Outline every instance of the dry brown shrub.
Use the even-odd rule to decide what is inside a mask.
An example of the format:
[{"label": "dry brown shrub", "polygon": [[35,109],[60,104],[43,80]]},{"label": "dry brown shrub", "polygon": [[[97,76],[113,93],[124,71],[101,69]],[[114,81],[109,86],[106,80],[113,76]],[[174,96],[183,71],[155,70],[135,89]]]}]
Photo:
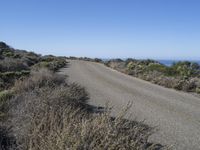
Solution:
[{"label": "dry brown shrub", "polygon": [[[63,76],[56,74],[47,70],[41,70],[38,72],[32,72],[29,78],[19,81],[17,81],[14,88],[15,94],[9,101],[9,118],[7,122],[7,126],[12,128],[9,133],[14,140],[13,143],[15,147],[11,149],[28,150],[26,149],[35,150],[63,150],[67,149],[88,150],[115,149],[158,149],[162,146],[148,143],[148,139],[151,134],[150,128],[138,122],[130,121],[124,119],[127,109],[126,109],[115,118],[111,117],[109,108],[108,110],[102,113],[96,113],[89,111],[87,102],[88,98],[87,92],[80,86],[74,83],[68,84]],[[13,146],[10,143],[8,149]]]},{"label": "dry brown shrub", "polygon": [[161,147],[158,145],[153,145],[148,143],[148,138],[151,133],[148,127],[141,124],[123,119],[125,114],[126,110],[114,118],[110,117],[110,111],[106,111],[103,113],[98,114],[92,113],[87,109],[88,105],[87,104],[88,96],[84,89],[76,84],[63,84],[64,81],[59,78],[59,75],[48,72],[49,71],[44,70],[38,73],[33,73],[31,77],[28,79],[21,81],[15,85],[18,90],[15,95],[10,101],[10,109],[9,113],[10,115],[9,124],[12,128],[12,134],[16,140],[16,149],[25,150],[29,149],[34,150],[56,150],[73,149],[82,150],[119,149],[154,149]]},{"label": "dry brown shrub", "polygon": [[13,125],[13,132],[17,141],[18,147],[22,149],[41,150],[53,150],[76,149],[85,150],[92,149],[90,150],[107,149],[155,149],[157,145],[149,145],[148,140],[150,133],[147,127],[135,122],[128,121],[123,119],[125,113],[120,114],[115,118],[111,118],[109,111],[101,114],[91,114],[74,104],[75,103],[79,102],[63,93],[63,88],[57,88],[52,90],[48,88],[44,88],[31,92],[26,92],[19,95],[12,101],[13,107],[11,113],[13,117],[11,121]]},{"label": "dry brown shrub", "polygon": [[14,88],[16,92],[20,92],[29,90],[33,90],[33,89],[42,87],[47,86],[52,87],[56,87],[57,85],[66,84],[65,79],[66,78],[62,75],[55,74],[47,69],[42,69],[38,71],[32,71],[30,77],[25,79],[26,80],[20,80],[16,81]]}]

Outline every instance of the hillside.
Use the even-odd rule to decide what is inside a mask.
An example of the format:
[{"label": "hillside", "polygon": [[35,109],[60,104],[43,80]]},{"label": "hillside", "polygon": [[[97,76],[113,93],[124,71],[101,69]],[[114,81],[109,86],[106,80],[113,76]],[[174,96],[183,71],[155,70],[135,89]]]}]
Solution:
[{"label": "hillside", "polygon": [[65,75],[56,74],[60,68],[67,67],[67,63],[65,57],[56,57],[51,55],[45,56],[22,50],[15,49],[0,41],[0,83],[1,81],[0,98],[0,149],[11,150],[15,149],[26,150],[49,150],[80,149],[86,150],[91,149],[142,149],[163,149],[165,148],[158,144],[149,143],[149,137],[152,133],[152,129],[142,123],[123,119],[126,112],[130,105],[120,112],[115,118],[110,116],[110,108],[108,107],[99,113],[95,112],[96,108],[88,104],[89,96],[85,89],[77,84],[68,82]]}]

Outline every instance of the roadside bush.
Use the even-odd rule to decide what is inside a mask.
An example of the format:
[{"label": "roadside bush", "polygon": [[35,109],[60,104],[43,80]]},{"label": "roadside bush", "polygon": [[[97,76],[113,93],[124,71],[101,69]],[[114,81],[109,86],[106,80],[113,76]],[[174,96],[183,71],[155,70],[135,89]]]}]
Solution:
[{"label": "roadside bush", "polygon": [[128,58],[125,60],[125,64],[127,67],[128,63],[133,62],[137,62],[137,60],[132,58]]},{"label": "roadside bush", "polygon": [[180,76],[184,77],[185,78],[186,78],[198,75],[200,72],[200,66],[196,63],[186,61],[184,62],[178,62],[173,64],[171,68],[172,68],[178,72]]},{"label": "roadside bush", "polygon": [[3,90],[5,91],[1,91],[0,94],[0,120],[1,122],[4,118],[5,120],[6,115],[8,111],[8,100],[13,96],[13,92],[8,90]]},{"label": "roadside bush", "polygon": [[151,82],[168,88],[172,88],[188,92],[194,92],[199,93],[200,85],[200,81],[199,83],[200,77],[200,67],[197,63],[184,61],[186,62],[179,62],[175,63],[171,66],[166,66],[156,61],[152,60],[139,60],[128,58],[130,59],[124,60],[126,61],[120,60],[121,61],[111,60],[105,62],[105,65],[112,68],[129,75],[143,79]]},{"label": "roadside bush", "polygon": [[122,61],[124,60],[118,59],[113,59],[115,60],[105,62],[105,66],[106,65],[110,67],[119,71],[125,72],[126,70],[125,66],[125,62]]},{"label": "roadside bush", "polygon": [[5,57],[13,57],[14,55],[14,50],[12,48],[8,47],[9,48],[0,48],[0,53],[2,57],[3,55],[3,59]]},{"label": "roadside bush", "polygon": [[141,123],[124,120],[124,116],[127,109],[126,109],[115,118],[110,117],[110,111],[108,110],[100,114],[91,113],[89,105],[87,103],[89,97],[86,91],[78,85],[74,83],[66,83],[64,76],[56,74],[43,68],[40,72],[32,72],[29,78],[16,82],[14,89],[15,91],[15,95],[9,102],[9,114],[10,118],[8,121],[12,127],[12,131],[11,133],[14,137],[17,148],[23,149],[42,150],[46,149],[50,150],[77,149],[84,149],[82,150],[93,149],[95,150],[102,149],[154,149],[161,148],[160,145],[156,145],[148,143],[148,138],[151,134],[150,128]]},{"label": "roadside bush", "polygon": [[45,113],[42,118],[33,118],[30,122],[34,125],[30,132],[31,137],[26,138],[26,143],[22,146],[26,149],[38,150],[43,149],[54,150],[73,149],[77,149],[86,150],[91,149],[95,150],[102,149],[157,149],[161,146],[149,145],[147,141],[148,136],[147,132],[145,128],[132,123],[123,121],[121,118],[111,119],[108,114],[104,114],[95,116],[86,117],[85,113],[78,110],[74,110],[66,106],[66,110],[61,108],[56,110],[48,111],[48,107],[44,109],[46,113]]},{"label": "roadside bush", "polygon": [[196,93],[200,94],[200,79],[198,78],[196,79],[198,79],[196,83],[196,90],[195,88],[196,92]]},{"label": "roadside bush", "polygon": [[183,80],[179,80],[174,86],[173,88],[177,90],[182,90],[185,83],[185,81]]},{"label": "roadside bush", "polygon": [[29,75],[30,73],[30,71],[23,70],[23,71],[12,72],[8,72],[0,73],[0,89],[6,89],[13,85],[16,80],[24,77]]},{"label": "roadside bush", "polygon": [[148,65],[148,70],[153,71],[165,72],[166,68],[164,65],[151,63],[151,64]]},{"label": "roadside bush", "polygon": [[134,62],[130,61],[127,65],[127,69],[129,70],[133,70],[136,66],[136,64]]},{"label": "roadside bush", "polygon": [[[88,98],[87,94],[84,89],[79,86],[75,84],[67,84],[64,79],[64,76],[58,75],[50,71],[44,69],[39,72],[35,72],[31,74],[30,78],[19,81],[17,81],[14,88],[15,92],[15,96],[10,100],[10,115],[14,118],[10,118],[13,126],[13,134],[16,135],[17,142],[19,146],[25,148],[23,149],[28,149],[32,147],[32,145],[28,145],[31,143],[27,143],[26,144],[27,140],[32,140],[34,137],[31,132],[34,132],[37,123],[41,123],[45,120],[53,123],[58,124],[62,121],[62,113],[69,105],[72,110],[81,109],[86,109],[86,103]],[[43,135],[47,130],[51,131],[50,128],[46,128],[45,126],[41,128]],[[54,113],[58,113],[59,118],[54,118],[51,114],[52,110]],[[53,131],[55,134],[60,131]],[[68,113],[64,115],[69,115]],[[38,138],[37,140],[42,140]],[[49,116],[45,116],[48,114]]]},{"label": "roadside bush", "polygon": [[191,92],[195,92],[196,86],[196,81],[193,79],[192,79],[185,81],[185,82],[182,88],[183,91]]},{"label": "roadside bush", "polygon": [[93,59],[86,57],[79,57],[78,60],[91,61],[93,61]]},{"label": "roadside bush", "polygon": [[6,58],[0,61],[0,70],[1,72],[12,71],[16,71],[27,70],[29,69],[27,64],[20,59]]},{"label": "roadside bush", "polygon": [[156,84],[169,88],[175,88],[177,85],[177,83],[178,85],[180,80],[176,78],[172,77],[161,76],[160,78],[159,76],[159,79]]},{"label": "roadside bush", "polygon": [[27,64],[29,67],[39,62],[41,58],[41,55],[37,54],[36,54],[33,52],[29,52],[24,50],[20,50],[14,49],[14,56],[11,58],[19,59],[23,62]]},{"label": "roadside bush", "polygon": [[41,56],[41,61],[50,62],[56,60],[54,59],[58,59],[54,56],[52,55],[46,55],[42,57]]},{"label": "roadside bush", "polygon": [[0,73],[0,78],[7,80],[11,79],[10,78],[14,79],[12,78],[18,78],[22,76],[28,75],[30,72],[31,71],[27,71],[23,70],[24,71],[11,72],[13,71],[9,72]]},{"label": "roadside bush", "polygon": [[0,91],[2,91],[5,85],[5,83],[3,79],[1,77],[0,80]]},{"label": "roadside bush", "polygon": [[66,66],[67,63],[65,59],[61,58],[46,58],[46,59],[38,63],[32,67],[34,70],[40,70],[42,68],[46,68],[55,72],[56,71],[61,68]]},{"label": "roadside bush", "polygon": [[47,68],[45,69],[49,68],[50,64],[51,63],[43,61],[38,63],[31,68],[34,70],[40,70],[42,68]]},{"label": "roadside bush", "polygon": [[38,56],[32,55],[34,56],[26,55],[22,57],[21,56],[21,60],[25,62],[26,62],[26,63],[29,67],[35,65],[33,64],[38,64],[36,63],[40,62],[40,57]]},{"label": "roadside bush", "polygon": [[3,102],[10,98],[11,98],[12,94],[13,96],[12,91],[8,90],[3,90],[5,91],[1,91],[0,94],[0,102]]},{"label": "roadside bush", "polygon": [[6,57],[13,57],[14,56],[14,52],[7,50],[6,52],[4,49],[3,56]]},{"label": "roadside bush", "polygon": [[197,87],[196,89],[196,93],[200,94],[200,87]]},{"label": "roadside bush", "polygon": [[103,62],[101,59],[97,58],[95,58],[94,61],[97,62]]},{"label": "roadside bush", "polygon": [[40,88],[45,86],[52,87],[52,88],[58,86],[56,85],[66,84],[66,82],[64,82],[65,77],[61,75],[54,74],[53,72],[46,69],[42,69],[38,71],[32,71],[29,78],[23,79],[25,80],[19,80],[15,82],[15,86],[14,87],[15,91],[21,92],[24,91],[30,91],[36,88]]},{"label": "roadside bush", "polygon": [[[55,88],[45,87],[35,89],[31,91],[25,91],[17,94],[11,101],[12,106],[10,114],[14,117],[10,120],[13,125],[12,131],[15,136],[17,145],[22,149],[42,150],[46,149],[50,150],[77,149],[115,149],[155,149],[160,146],[148,144],[148,138],[151,133],[148,127],[134,122],[128,121],[123,119],[124,115],[123,113],[115,118],[111,118],[109,112],[100,114],[89,114],[84,108],[86,107],[79,107],[87,101],[81,102],[83,97],[77,97],[80,93],[72,89],[77,88],[74,84],[68,87],[59,86]],[[74,92],[77,92],[76,96],[74,98]]]}]

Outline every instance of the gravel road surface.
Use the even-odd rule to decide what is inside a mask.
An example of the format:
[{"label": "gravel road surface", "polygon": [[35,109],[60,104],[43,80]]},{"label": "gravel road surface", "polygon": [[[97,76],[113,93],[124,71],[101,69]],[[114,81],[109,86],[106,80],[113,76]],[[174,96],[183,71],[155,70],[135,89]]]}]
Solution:
[{"label": "gravel road surface", "polygon": [[104,106],[107,102],[114,107],[113,112],[114,114],[118,112],[130,101],[134,104],[130,109],[130,114],[129,119],[145,120],[145,123],[158,129],[158,131],[151,136],[150,140],[158,142],[162,144],[173,145],[172,149],[183,150],[200,150],[200,98],[191,94],[189,94],[171,89],[169,89],[156,85],[150,83],[124,74],[111,69],[101,64],[91,62],[75,60],[69,60],[70,64],[68,68],[63,68],[61,71],[62,74],[66,74],[70,77],[68,79],[72,82],[76,82],[85,87],[89,93],[90,97],[90,104],[97,106]]}]

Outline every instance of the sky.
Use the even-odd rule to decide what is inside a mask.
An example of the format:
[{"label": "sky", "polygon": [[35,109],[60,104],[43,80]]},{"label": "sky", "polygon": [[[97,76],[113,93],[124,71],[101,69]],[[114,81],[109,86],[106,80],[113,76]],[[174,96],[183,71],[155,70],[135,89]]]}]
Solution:
[{"label": "sky", "polygon": [[3,41],[15,48],[28,50],[43,54],[50,54],[66,56],[80,56],[106,58],[129,58],[127,57],[138,58],[167,59],[200,59],[200,0],[0,0],[0,41]]}]

